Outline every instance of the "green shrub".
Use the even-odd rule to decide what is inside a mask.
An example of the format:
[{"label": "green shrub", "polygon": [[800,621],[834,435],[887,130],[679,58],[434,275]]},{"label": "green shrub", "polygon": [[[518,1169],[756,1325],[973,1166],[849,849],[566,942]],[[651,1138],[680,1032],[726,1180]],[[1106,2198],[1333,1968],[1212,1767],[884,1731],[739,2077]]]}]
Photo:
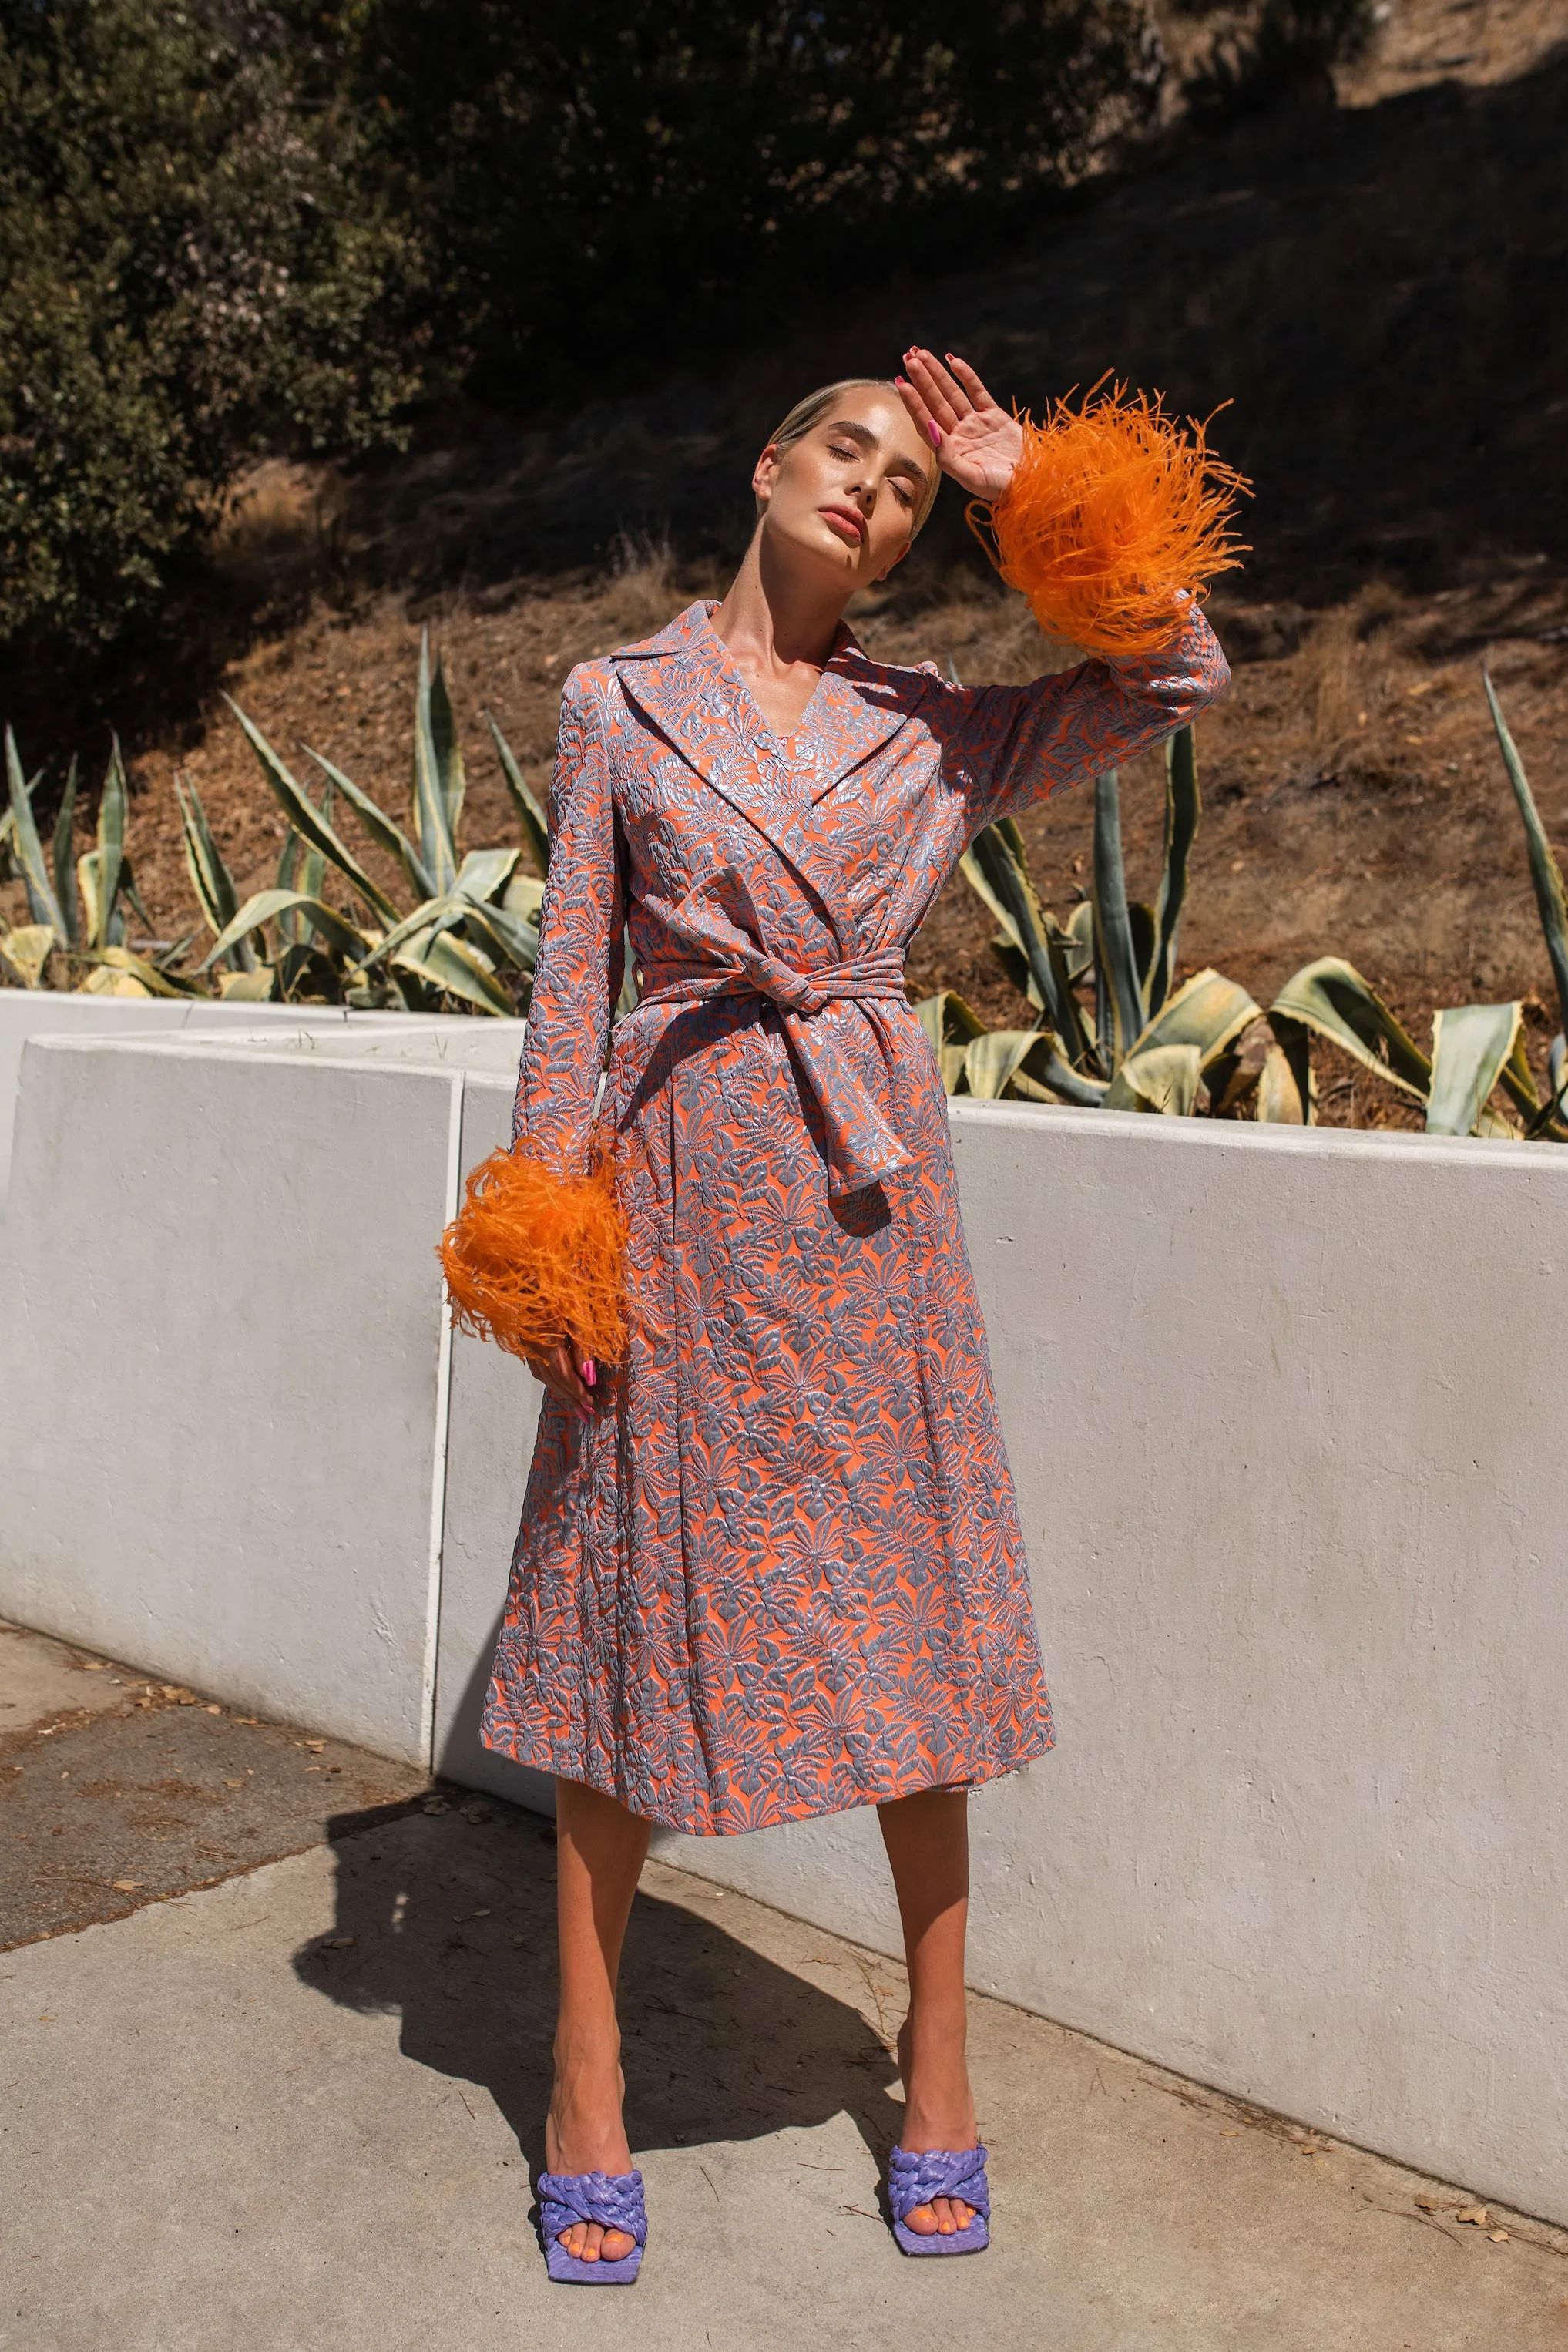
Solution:
[{"label": "green shrub", "polygon": [[400,347],[396,307],[414,280],[409,238],[358,193],[355,142],[340,110],[296,103],[288,30],[273,12],[248,0],[0,0],[0,639],[17,646],[108,640],[160,599],[172,563],[203,531],[239,464],[260,447],[353,446],[384,438],[417,378]]}]

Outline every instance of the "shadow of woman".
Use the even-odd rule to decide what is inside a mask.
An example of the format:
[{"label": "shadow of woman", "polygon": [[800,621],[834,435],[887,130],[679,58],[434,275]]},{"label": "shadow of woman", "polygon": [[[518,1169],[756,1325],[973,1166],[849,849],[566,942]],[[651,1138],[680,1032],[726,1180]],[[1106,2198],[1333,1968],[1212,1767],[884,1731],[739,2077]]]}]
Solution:
[{"label": "shadow of woman", "polygon": [[[447,1795],[334,1817],[329,1828],[338,1872],[334,1924],[295,1953],[296,1974],[315,1991],[358,2011],[399,2013],[402,2053],[423,2067],[486,2090],[515,2134],[535,2178],[543,2162],[543,2122],[550,2084],[556,1982],[553,1824],[493,1799]],[[901,2115],[888,2090],[897,2068],[885,2045],[855,2008],[761,1956],[709,1918],[641,1890],[633,1905],[622,1964],[621,2001],[629,2137],[637,2148],[758,2137],[787,2127],[812,2127],[847,2112],[882,2169]]]}]

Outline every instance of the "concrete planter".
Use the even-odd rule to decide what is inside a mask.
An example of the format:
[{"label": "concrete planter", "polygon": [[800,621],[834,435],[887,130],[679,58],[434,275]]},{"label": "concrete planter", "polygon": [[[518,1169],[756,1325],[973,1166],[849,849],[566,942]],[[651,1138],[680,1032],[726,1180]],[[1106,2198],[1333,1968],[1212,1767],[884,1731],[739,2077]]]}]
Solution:
[{"label": "concrete planter", "polygon": [[[1540,1148],[956,1105],[957,1164],[1061,1724],[1057,1754],[976,1798],[976,1982],[1025,2006],[1500,2198],[1568,2221],[1568,1998],[1562,1971],[1568,1587],[1554,1460],[1568,1378],[1568,1155]],[[537,1400],[518,1366],[444,1329],[432,1246],[463,1173],[506,1135],[516,1042],[476,1022],[451,1034],[35,1043],[26,1057],[0,1313],[15,1406],[0,1442],[0,1612],[532,1802],[548,1792],[478,1749],[474,1724],[506,1575]],[[896,1939],[873,1822],[861,1814],[732,1841],[666,1840],[670,1858],[881,1948]]]}]

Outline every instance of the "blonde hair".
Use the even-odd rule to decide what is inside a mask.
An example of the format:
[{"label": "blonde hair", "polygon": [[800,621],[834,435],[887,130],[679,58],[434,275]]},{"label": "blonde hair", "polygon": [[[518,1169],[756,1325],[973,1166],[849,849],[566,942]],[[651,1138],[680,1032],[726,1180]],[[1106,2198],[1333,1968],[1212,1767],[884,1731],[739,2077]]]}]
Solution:
[{"label": "blonde hair", "polygon": [[[805,438],[826,417],[843,394],[863,389],[876,389],[896,394],[897,389],[892,380],[862,377],[839,380],[815,390],[795,404],[768,436],[765,446],[774,446],[782,454]],[[933,462],[926,488],[916,506],[911,534],[912,543],[930,515],[941,481],[940,468]],[[758,500],[758,512],[762,512],[762,501]]]}]

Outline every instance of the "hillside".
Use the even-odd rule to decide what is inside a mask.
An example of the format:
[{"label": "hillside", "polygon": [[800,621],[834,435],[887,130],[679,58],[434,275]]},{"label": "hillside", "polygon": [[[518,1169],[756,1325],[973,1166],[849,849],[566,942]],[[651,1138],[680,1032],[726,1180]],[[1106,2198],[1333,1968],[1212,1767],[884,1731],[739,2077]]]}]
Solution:
[{"label": "hillside", "polygon": [[[717,589],[745,535],[749,461],[773,419],[805,385],[840,373],[888,368],[912,337],[967,351],[999,392],[1035,403],[1112,368],[1202,415],[1230,400],[1213,437],[1254,479],[1249,569],[1213,612],[1238,672],[1233,695],[1201,730],[1206,811],[1182,946],[1185,968],[1215,962],[1261,996],[1312,954],[1347,954],[1422,1035],[1436,1004],[1548,988],[1521,838],[1479,692],[1483,658],[1501,690],[1549,825],[1568,837],[1568,202],[1560,164],[1568,67],[1549,8],[1421,3],[1396,13],[1375,60],[1343,84],[1340,110],[1298,108],[1199,143],[1174,131],[1164,156],[1080,191],[1020,248],[967,275],[882,287],[852,301],[852,265],[825,289],[819,314],[718,382],[677,381],[524,423],[471,412],[434,421],[411,454],[350,473],[267,466],[253,479],[225,530],[217,589],[192,621],[183,656],[125,689],[116,710],[133,753],[137,873],[161,937],[195,927],[173,819],[172,771],[189,770],[242,885],[270,879],[283,825],[219,697],[231,692],[287,751],[308,740],[392,808],[406,806],[409,719],[420,625],[444,648],[471,762],[468,846],[512,836],[479,711],[488,707],[542,782],[561,678],[572,662],[652,628],[693,594]],[[1021,610],[989,581],[950,490],[895,591],[853,617],[873,652],[952,662],[962,677],[1024,679],[1050,662]],[[986,950],[989,924],[961,882],[940,902],[910,959],[913,986],[957,985],[995,1019],[1018,1007]],[[1088,802],[1073,795],[1026,826],[1043,897],[1064,908],[1086,864]],[[1156,776],[1132,772],[1123,794],[1135,885],[1147,888],[1159,835]],[[11,683],[28,763],[68,751],[53,711]],[[1328,1117],[1380,1117],[1371,1082],[1328,1107]]]}]

